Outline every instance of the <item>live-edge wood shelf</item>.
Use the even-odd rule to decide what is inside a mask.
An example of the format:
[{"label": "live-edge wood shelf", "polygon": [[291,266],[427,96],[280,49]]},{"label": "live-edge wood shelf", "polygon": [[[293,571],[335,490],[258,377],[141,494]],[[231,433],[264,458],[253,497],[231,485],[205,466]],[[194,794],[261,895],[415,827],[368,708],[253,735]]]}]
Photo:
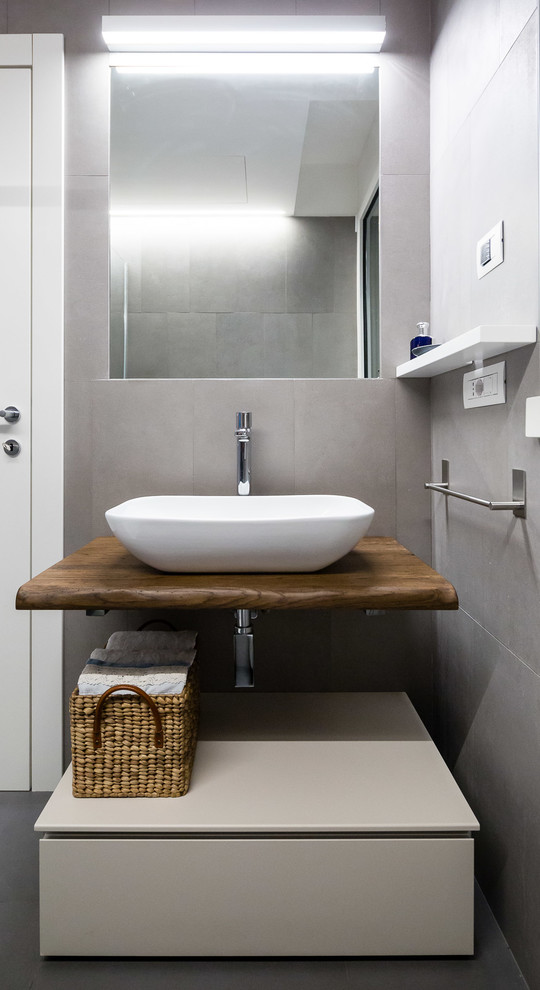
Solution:
[{"label": "live-edge wood shelf", "polygon": [[315,573],[195,574],[172,574],[160,572],[138,561],[113,537],[99,537],[33,578],[18,590],[17,609],[47,610],[168,608],[173,609],[236,609],[241,608],[294,609],[343,608],[445,610],[458,608],[457,595],[452,585],[426,564],[392,538],[368,537],[359,542],[352,551],[330,567]]}]

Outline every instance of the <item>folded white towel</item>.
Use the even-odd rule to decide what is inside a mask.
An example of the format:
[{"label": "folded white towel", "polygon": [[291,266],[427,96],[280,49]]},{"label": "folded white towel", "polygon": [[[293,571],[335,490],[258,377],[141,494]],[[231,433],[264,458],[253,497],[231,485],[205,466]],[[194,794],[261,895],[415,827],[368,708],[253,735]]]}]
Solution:
[{"label": "folded white towel", "polygon": [[133,631],[117,631],[112,634],[107,643],[107,649],[123,649],[139,651],[144,650],[175,650],[194,649],[198,632],[192,630],[172,631],[150,630],[135,630]]},{"label": "folded white towel", "polygon": [[188,665],[192,663],[196,654],[195,649],[188,649],[168,651],[151,649],[138,651],[123,649],[96,649],[91,653],[88,663],[96,668],[109,667],[133,667],[138,668],[169,667],[179,665]]},{"label": "folded white towel", "polygon": [[[83,670],[78,681],[79,695],[100,695],[113,686],[124,684],[132,684],[141,688],[149,695],[174,694],[181,694],[185,686],[190,665],[176,666],[154,667],[149,671],[143,671],[129,667],[98,667],[88,664]],[[127,690],[115,692],[119,694],[134,693]]]}]

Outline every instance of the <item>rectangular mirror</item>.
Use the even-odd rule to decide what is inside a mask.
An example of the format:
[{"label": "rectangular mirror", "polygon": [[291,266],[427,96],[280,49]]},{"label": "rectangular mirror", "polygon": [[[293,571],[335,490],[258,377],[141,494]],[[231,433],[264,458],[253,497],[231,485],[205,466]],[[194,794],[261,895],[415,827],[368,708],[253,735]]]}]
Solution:
[{"label": "rectangular mirror", "polygon": [[345,378],[378,376],[378,208],[376,204],[379,152],[378,73],[343,75],[179,75],[169,71],[112,69],[111,74],[110,253],[110,377],[115,378]]}]

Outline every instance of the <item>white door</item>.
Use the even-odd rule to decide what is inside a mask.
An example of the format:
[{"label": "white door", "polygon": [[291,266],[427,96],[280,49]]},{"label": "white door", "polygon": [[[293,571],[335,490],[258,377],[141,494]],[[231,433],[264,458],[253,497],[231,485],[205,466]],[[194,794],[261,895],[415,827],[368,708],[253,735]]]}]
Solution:
[{"label": "white door", "polygon": [[[0,543],[0,789],[24,790],[30,788],[30,613],[15,611],[15,596],[18,586],[30,578],[31,417],[31,70],[26,68],[0,68],[0,404],[0,410],[13,405],[20,411],[20,420],[13,424],[0,417],[0,494],[1,504]],[[18,456],[8,456],[3,447],[10,439],[21,445]]]}]

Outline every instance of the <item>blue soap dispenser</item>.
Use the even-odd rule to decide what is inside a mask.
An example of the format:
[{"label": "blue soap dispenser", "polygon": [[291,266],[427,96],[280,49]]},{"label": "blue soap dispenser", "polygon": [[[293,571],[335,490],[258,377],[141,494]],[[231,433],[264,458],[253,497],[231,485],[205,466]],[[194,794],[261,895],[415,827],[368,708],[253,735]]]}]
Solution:
[{"label": "blue soap dispenser", "polygon": [[432,338],[429,334],[429,322],[420,322],[416,324],[417,330],[417,334],[410,342],[410,358],[412,359],[418,355],[413,354],[414,349],[423,346],[432,346]]}]

